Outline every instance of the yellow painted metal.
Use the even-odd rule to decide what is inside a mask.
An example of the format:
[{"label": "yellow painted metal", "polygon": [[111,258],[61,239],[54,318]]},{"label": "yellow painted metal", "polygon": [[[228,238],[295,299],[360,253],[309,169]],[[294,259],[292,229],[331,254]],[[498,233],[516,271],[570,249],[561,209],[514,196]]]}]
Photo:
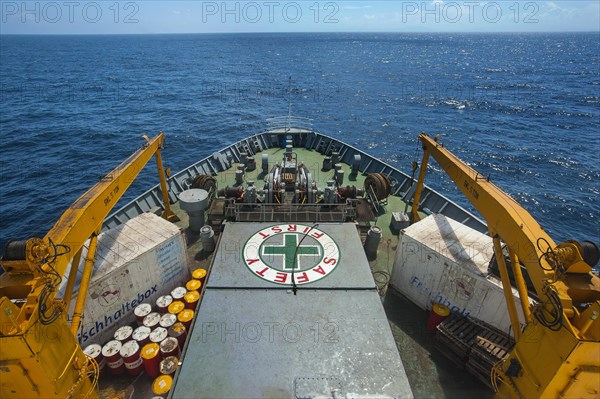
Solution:
[{"label": "yellow painted metal", "polygon": [[80,263],[83,247],[75,254],[70,264],[72,264],[68,278],[67,285],[65,289],[65,293],[63,298],[65,309],[69,309],[70,304],[75,284],[78,270],[78,266]]},{"label": "yellow painted metal", "polygon": [[160,149],[158,149],[155,156],[159,177],[164,207],[162,217],[166,219],[166,220],[175,221],[176,217],[174,213],[172,212],[168,195],[168,191],[166,181],[165,172],[163,166],[161,153]]},{"label": "yellow painted metal", "polygon": [[515,277],[515,285],[518,291],[522,310],[526,322],[530,322],[532,318],[530,307],[529,298],[527,288],[521,269],[519,261],[517,256],[513,250],[509,248],[508,250],[512,268],[514,279]]},{"label": "yellow painted metal", "polygon": [[415,223],[420,220],[420,215],[419,217],[418,210],[420,201],[424,185],[424,182],[427,169],[430,152],[425,150],[424,151],[422,161],[417,184],[413,198],[413,201],[411,209],[411,222]]},{"label": "yellow painted metal", "polygon": [[[522,333],[511,353],[494,372],[500,377],[499,394],[504,397],[576,397],[580,398],[599,397],[600,365],[600,318],[594,318],[594,311],[600,312],[600,279],[589,271],[591,267],[583,261],[578,245],[572,241],[557,245],[525,209],[507,194],[427,135],[421,134],[419,138],[423,145],[425,161],[431,155],[486,220],[490,233],[504,241],[509,250],[513,267],[517,267],[519,258],[525,266],[540,300]],[[413,220],[418,220],[415,209],[419,202],[424,180],[426,164],[424,161],[413,200]],[[525,290],[523,281],[516,281],[520,291]],[[496,256],[501,270],[504,257]],[[514,303],[511,296],[507,303]],[[580,313],[579,306],[586,309]]]},{"label": "yellow painted metal", "polygon": [[[516,396],[510,387],[511,383],[520,396],[526,398],[598,398],[600,393],[600,361],[597,342],[579,340],[566,329],[562,328],[558,331],[553,331],[541,325],[535,319],[525,327],[522,337],[516,344],[507,360],[502,367],[504,373],[507,373],[508,366],[513,359],[523,366],[516,376],[508,378],[509,383],[501,385],[498,393],[500,397],[511,398]],[[587,370],[582,375],[581,370]]]},{"label": "yellow painted metal", "polygon": [[[2,369],[0,381],[0,397],[4,399],[41,398],[93,398],[97,397],[93,384],[87,374],[93,371],[88,364],[87,359],[70,330],[69,326],[64,318],[60,318],[49,326],[36,322],[36,327],[16,334],[4,335],[7,331],[3,328],[0,349],[0,356]],[[18,312],[18,307],[6,298],[1,298],[0,305],[3,314],[7,311]],[[19,328],[15,326],[8,332],[13,333]]]},{"label": "yellow painted metal", "polygon": [[[66,302],[70,302],[80,258],[83,245],[92,236],[91,246],[95,245],[96,235],[101,229],[103,221],[152,156],[156,155],[165,206],[165,218],[171,214],[160,151],[164,142],[164,135],[160,133],[138,150],[79,198],[60,218],[43,239],[34,238],[27,241],[25,260],[0,261],[6,272],[0,276],[0,364],[2,376],[0,380],[0,398],[97,398],[95,386],[97,369],[90,363],[80,347],[64,315],[65,301],[54,299],[55,291],[70,262],[74,260],[67,284]],[[82,282],[76,305],[78,315],[84,307],[88,283],[92,272],[94,251],[90,250],[85,264]],[[78,316],[72,326],[78,326]]]},{"label": "yellow painted metal", "polygon": [[593,312],[589,319],[586,321],[580,330],[581,335],[585,336],[592,326],[595,321],[596,320],[597,320],[600,315],[598,312]]},{"label": "yellow painted metal", "polygon": [[86,257],[77,298],[74,309],[71,324],[71,332],[76,336],[77,334],[87,298],[88,290],[94,268],[98,239],[98,235],[95,233],[90,237],[88,251]]},{"label": "yellow painted metal", "polygon": [[572,241],[568,241],[560,244],[554,250],[557,255],[565,259],[566,269],[569,273],[573,273],[586,274],[592,271],[592,266],[588,265],[583,259],[581,253],[581,246],[576,242]]},{"label": "yellow painted metal", "polygon": [[494,252],[500,273],[505,299],[506,302],[515,340],[519,340],[521,336],[521,328],[515,303],[514,303],[510,280],[508,273],[507,267],[502,250],[500,239],[496,235],[493,239]]}]

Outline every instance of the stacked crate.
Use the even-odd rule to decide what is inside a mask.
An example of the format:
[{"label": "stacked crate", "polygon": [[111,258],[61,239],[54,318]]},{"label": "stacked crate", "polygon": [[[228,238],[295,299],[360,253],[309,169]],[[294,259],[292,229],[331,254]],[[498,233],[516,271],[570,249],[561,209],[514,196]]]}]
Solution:
[{"label": "stacked crate", "polygon": [[466,369],[487,385],[492,387],[490,377],[493,366],[498,362],[506,358],[514,345],[514,341],[511,337],[499,330],[479,320],[455,314],[453,314],[438,326],[438,330],[435,339],[436,348],[445,355],[460,368]]}]

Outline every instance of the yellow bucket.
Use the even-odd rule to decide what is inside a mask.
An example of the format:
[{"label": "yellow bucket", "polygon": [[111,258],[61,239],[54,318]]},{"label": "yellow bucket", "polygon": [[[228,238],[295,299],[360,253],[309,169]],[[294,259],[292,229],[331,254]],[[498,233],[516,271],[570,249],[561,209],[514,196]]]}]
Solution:
[{"label": "yellow bucket", "polygon": [[195,269],[192,273],[192,277],[197,280],[199,280],[203,282],[206,276],[207,272],[206,270],[202,268],[197,268],[199,269]]},{"label": "yellow bucket", "polygon": [[184,302],[180,301],[173,301],[168,307],[169,314],[170,313],[176,315],[177,315],[182,311],[184,310],[185,306]]},{"label": "yellow bucket", "polygon": [[429,315],[427,323],[427,328],[428,332],[433,333],[437,332],[437,326],[446,318],[451,314],[450,310],[446,305],[436,303],[432,305],[432,309]]},{"label": "yellow bucket", "polygon": [[194,311],[190,309],[185,309],[179,313],[178,316],[178,320],[185,325],[186,329],[189,330],[191,323],[192,318],[193,319],[194,315]]},{"label": "yellow bucket", "polygon": [[187,309],[191,309],[194,310],[200,298],[200,296],[199,292],[194,290],[195,291],[189,291],[184,297],[184,301]]},{"label": "yellow bucket", "polygon": [[193,279],[191,280],[189,280],[186,284],[186,288],[188,291],[196,291],[200,289],[202,285],[201,281]]},{"label": "yellow bucket", "polygon": [[173,381],[172,377],[169,375],[161,375],[155,379],[152,385],[153,393],[156,395],[162,395],[166,394],[170,391]]}]

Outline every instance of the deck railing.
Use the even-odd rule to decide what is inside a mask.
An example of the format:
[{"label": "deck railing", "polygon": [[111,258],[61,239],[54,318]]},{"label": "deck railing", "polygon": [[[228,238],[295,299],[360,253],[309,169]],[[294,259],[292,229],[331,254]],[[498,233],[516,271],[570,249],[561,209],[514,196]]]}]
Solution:
[{"label": "deck railing", "polygon": [[346,202],[347,203],[334,205],[318,204],[275,204],[259,203],[255,204],[237,203],[229,203],[226,208],[225,214],[225,218],[229,220],[263,222],[281,221],[286,222],[302,221],[335,222],[343,222],[349,220],[353,220],[356,216],[356,205],[351,199]]},{"label": "deck railing", "polygon": [[285,131],[302,130],[312,131],[312,119],[303,117],[287,116],[278,117],[268,118],[267,121],[268,130],[283,130]]}]

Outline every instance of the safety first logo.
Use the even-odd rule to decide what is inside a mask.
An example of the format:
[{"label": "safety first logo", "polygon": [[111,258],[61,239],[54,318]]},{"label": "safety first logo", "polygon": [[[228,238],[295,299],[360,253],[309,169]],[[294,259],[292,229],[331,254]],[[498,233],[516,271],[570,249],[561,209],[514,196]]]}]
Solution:
[{"label": "safety first logo", "polygon": [[330,236],[316,228],[309,226],[297,224],[284,224],[266,228],[253,235],[246,243],[243,249],[244,262],[251,272],[260,278],[276,284],[288,285],[292,283],[292,274],[296,284],[300,285],[313,283],[325,277],[334,271],[340,260],[340,253],[338,245]]}]

